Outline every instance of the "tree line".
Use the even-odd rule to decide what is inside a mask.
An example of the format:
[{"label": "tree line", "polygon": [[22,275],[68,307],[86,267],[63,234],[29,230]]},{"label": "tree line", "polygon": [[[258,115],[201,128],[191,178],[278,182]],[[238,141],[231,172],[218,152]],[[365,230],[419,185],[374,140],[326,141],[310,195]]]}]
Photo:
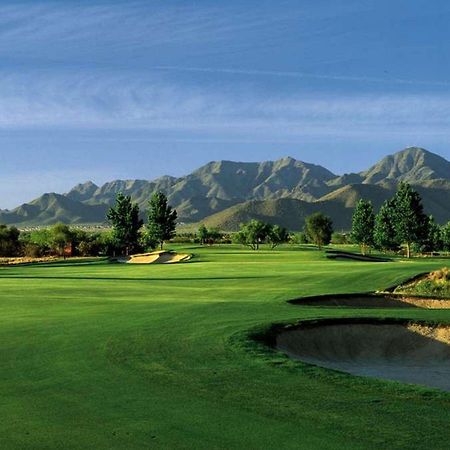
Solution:
[{"label": "tree line", "polygon": [[[362,199],[358,203],[353,213],[351,234],[342,234],[334,232],[332,219],[319,212],[306,217],[303,232],[291,234],[286,228],[256,220],[241,225],[239,232],[226,234],[215,228],[211,228],[201,225],[196,233],[187,233],[178,236],[179,242],[197,242],[203,245],[212,245],[216,243],[237,243],[258,251],[263,244],[273,249],[284,243],[301,244],[315,244],[319,249],[331,243],[338,244],[358,244],[363,255],[374,249],[385,252],[401,252],[404,245],[408,258],[414,252],[421,253],[450,252],[450,222],[444,226],[438,225],[432,217],[425,214],[420,195],[408,183],[400,183],[397,191],[393,197],[385,202],[377,214],[371,201]],[[64,256],[116,256],[163,248],[165,242],[174,240],[176,235],[177,213],[168,203],[168,199],[163,193],[157,192],[149,199],[147,212],[147,220],[145,225],[138,205],[129,197],[119,193],[116,198],[115,205],[108,211],[107,218],[112,230],[91,232],[61,224],[57,224],[47,228],[23,232],[12,226],[0,225],[0,257],[16,256],[20,255],[34,257],[53,255]]]},{"label": "tree line", "polygon": [[112,249],[112,243],[108,233],[98,232],[90,232],[77,228],[73,228],[61,223],[49,227],[30,231],[20,231],[14,226],[9,227],[5,225],[0,225],[0,257],[12,257],[23,256],[36,258],[53,255],[60,256],[97,256],[101,254],[108,255]]},{"label": "tree line", "polygon": [[377,215],[372,204],[369,200],[360,200],[354,210],[352,224],[352,240],[361,246],[361,253],[365,254],[374,248],[384,252],[400,252],[404,244],[406,248],[406,256],[410,258],[413,251],[419,253],[430,253],[442,251],[450,251],[450,222],[446,225],[441,227],[435,221],[433,217],[425,214],[421,196],[409,184],[402,182],[398,187],[396,194],[382,205]]},{"label": "tree line", "polygon": [[[327,216],[319,212],[306,217],[304,231],[298,235],[292,234],[285,228],[278,225],[269,224],[259,220],[253,219],[247,223],[241,224],[240,230],[232,235],[232,242],[236,244],[244,245],[256,251],[264,244],[269,245],[272,250],[280,245],[288,243],[301,244],[305,244],[310,243],[316,245],[319,249],[331,243],[333,235],[333,221]],[[206,228],[203,224],[199,232],[203,232]]]},{"label": "tree line", "polygon": [[63,257],[68,256],[111,256],[128,255],[143,250],[152,250],[158,247],[162,249],[165,242],[171,239],[175,236],[177,213],[168,203],[167,197],[162,193],[158,192],[153,195],[149,201],[147,214],[148,222],[144,225],[138,205],[132,202],[131,197],[118,193],[115,204],[108,212],[107,219],[111,226],[111,232],[90,232],[59,223],[50,227],[31,231],[21,232],[15,227],[0,225],[0,257],[14,257],[18,256],[39,257],[54,255]]},{"label": "tree line", "polygon": [[122,255],[129,255],[138,251],[148,249],[152,250],[158,247],[162,250],[165,242],[173,238],[176,232],[177,212],[169,205],[166,195],[161,192],[158,192],[153,194],[148,204],[147,216],[148,220],[144,227],[144,222],[140,217],[140,213],[139,206],[132,202],[131,196],[126,196],[121,193],[117,195],[115,206],[110,209],[107,215],[107,218],[112,227],[112,238],[116,247]]}]

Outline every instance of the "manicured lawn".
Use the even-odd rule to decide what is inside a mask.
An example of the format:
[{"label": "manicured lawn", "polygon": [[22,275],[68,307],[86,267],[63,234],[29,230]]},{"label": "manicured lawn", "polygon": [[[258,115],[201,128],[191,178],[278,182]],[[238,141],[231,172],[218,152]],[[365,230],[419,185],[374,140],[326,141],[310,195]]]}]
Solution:
[{"label": "manicured lawn", "polygon": [[388,382],[360,378],[303,365],[261,348],[246,339],[247,332],[278,322],[325,317],[399,317],[450,322],[450,311],[412,309],[380,310],[319,309],[288,305],[287,300],[306,295],[368,291],[390,286],[416,274],[448,265],[448,261],[420,260],[376,264],[372,263],[331,261],[317,251],[262,251],[257,253],[230,246],[219,248],[182,248],[196,255],[191,263],[171,266],[143,266],[110,264],[102,262],[0,268],[0,448],[121,448],[222,449],[339,448],[447,448],[450,437],[450,394]]}]

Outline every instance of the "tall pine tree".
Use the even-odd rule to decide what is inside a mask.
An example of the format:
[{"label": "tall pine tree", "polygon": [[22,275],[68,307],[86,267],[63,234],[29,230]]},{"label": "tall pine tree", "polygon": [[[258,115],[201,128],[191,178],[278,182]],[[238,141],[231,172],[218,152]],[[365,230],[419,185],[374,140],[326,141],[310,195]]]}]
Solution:
[{"label": "tall pine tree", "polygon": [[127,256],[137,250],[139,239],[139,232],[144,223],[139,216],[139,208],[137,204],[133,203],[130,196],[126,196],[121,193],[119,193],[116,198],[115,206],[110,209],[107,215],[107,218],[113,229],[112,234],[115,244],[121,253],[127,255]]},{"label": "tall pine tree", "polygon": [[375,215],[373,206],[371,202],[361,199],[358,203],[353,214],[352,227],[352,237],[353,241],[360,245],[362,254],[366,255],[367,251],[374,245],[374,237]]},{"label": "tall pine tree", "polygon": [[153,195],[149,202],[148,219],[147,230],[148,238],[159,244],[161,251],[163,248],[164,242],[171,239],[175,236],[177,216],[177,211],[172,209],[172,207],[168,205],[168,200],[165,194],[158,192]]},{"label": "tall pine tree", "polygon": [[413,243],[420,244],[426,239],[427,231],[428,219],[424,212],[421,197],[408,183],[401,182],[393,200],[394,206],[394,212],[393,221],[397,239],[402,243],[406,244],[407,252],[407,257],[411,258],[411,246]]},{"label": "tall pine tree", "polygon": [[395,205],[392,199],[385,201],[375,219],[374,237],[375,247],[383,251],[394,251],[399,249],[400,244],[397,238],[393,219],[395,212]]},{"label": "tall pine tree", "polygon": [[430,252],[428,253],[437,252],[443,250],[444,245],[443,238],[443,230],[435,221],[433,216],[429,216],[427,223],[426,237],[418,246],[419,250],[423,252]]}]

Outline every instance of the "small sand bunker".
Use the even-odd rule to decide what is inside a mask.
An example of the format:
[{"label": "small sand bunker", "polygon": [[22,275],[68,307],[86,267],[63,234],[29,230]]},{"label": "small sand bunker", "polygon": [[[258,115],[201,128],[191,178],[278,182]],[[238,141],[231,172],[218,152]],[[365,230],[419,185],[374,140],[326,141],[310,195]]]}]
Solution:
[{"label": "small sand bunker", "polygon": [[321,367],[343,371],[355,375],[393,380],[411,384],[423,385],[450,391],[450,325],[433,326],[422,324],[374,323],[344,323],[310,324],[284,331],[277,336],[276,347],[291,357]]},{"label": "small sand bunker", "polygon": [[161,251],[156,252],[133,255],[127,258],[118,261],[130,264],[171,264],[185,262],[189,261],[193,255],[187,254],[180,254],[175,252]]}]

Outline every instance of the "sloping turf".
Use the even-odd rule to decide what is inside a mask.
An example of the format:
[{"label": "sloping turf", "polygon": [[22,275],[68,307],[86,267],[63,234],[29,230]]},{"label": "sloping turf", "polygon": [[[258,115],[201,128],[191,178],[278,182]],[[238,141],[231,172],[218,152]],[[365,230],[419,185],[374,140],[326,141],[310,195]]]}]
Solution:
[{"label": "sloping turf", "polygon": [[301,296],[374,290],[393,285],[416,274],[444,266],[442,261],[419,261],[372,264],[363,262],[329,261],[323,253],[312,251],[263,251],[256,253],[231,247],[202,249],[192,248],[176,249],[197,255],[191,263],[171,266],[140,266],[100,263],[82,264],[51,264],[43,266],[0,268],[0,448],[121,448],[222,449],[319,448],[446,448],[450,438],[450,394],[388,382],[358,378],[297,363],[245,340],[248,330],[267,327],[272,323],[326,317],[399,317],[450,322],[450,311],[413,309],[365,310],[291,306],[285,301]]}]

